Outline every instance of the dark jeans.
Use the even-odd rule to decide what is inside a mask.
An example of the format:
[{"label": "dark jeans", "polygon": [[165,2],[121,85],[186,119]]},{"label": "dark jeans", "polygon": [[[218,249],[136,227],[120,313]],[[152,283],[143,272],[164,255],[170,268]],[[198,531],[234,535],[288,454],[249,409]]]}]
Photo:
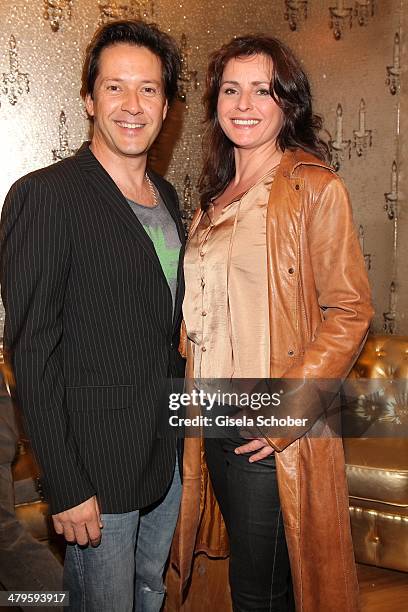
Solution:
[{"label": "dark jeans", "polygon": [[206,459],[212,484],[227,528],[230,542],[230,557],[229,576],[234,612],[289,612],[294,610],[289,561],[281,512],[276,475],[275,460],[273,455],[260,462],[248,463],[248,455],[237,455],[233,452],[235,447],[246,442],[242,439],[207,439],[205,441]]}]

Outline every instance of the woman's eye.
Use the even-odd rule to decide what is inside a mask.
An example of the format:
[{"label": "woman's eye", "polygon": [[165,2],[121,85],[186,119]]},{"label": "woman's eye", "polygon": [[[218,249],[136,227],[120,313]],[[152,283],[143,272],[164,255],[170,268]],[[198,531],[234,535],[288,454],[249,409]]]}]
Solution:
[{"label": "woman's eye", "polygon": [[157,92],[156,88],[148,86],[146,86],[143,88],[143,92],[148,95],[155,95]]},{"label": "woman's eye", "polygon": [[226,88],[224,91],[225,94],[227,95],[231,95],[237,92],[236,91],[234,88]]},{"label": "woman's eye", "polygon": [[263,96],[268,96],[270,95],[270,91],[268,89],[264,88],[257,90],[257,94]]},{"label": "woman's eye", "polygon": [[116,85],[108,85],[107,88],[109,91],[113,91],[114,92],[119,91],[119,87]]}]

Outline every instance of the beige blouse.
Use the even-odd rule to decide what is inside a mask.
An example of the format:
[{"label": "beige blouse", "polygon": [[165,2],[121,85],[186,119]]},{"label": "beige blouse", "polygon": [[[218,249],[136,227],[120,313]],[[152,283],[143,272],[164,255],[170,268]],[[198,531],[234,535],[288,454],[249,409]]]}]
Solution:
[{"label": "beige blouse", "polygon": [[263,177],[239,199],[226,206],[214,222],[212,206],[198,218],[187,244],[184,265],[186,291],[183,307],[183,311],[188,337],[193,342],[194,366],[194,378],[269,378],[269,327],[267,274],[266,227],[267,205],[275,169]]}]

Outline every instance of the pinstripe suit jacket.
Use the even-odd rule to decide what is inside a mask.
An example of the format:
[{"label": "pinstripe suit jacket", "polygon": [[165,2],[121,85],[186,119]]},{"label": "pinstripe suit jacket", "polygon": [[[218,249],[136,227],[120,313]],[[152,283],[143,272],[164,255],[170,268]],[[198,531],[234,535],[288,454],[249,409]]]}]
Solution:
[{"label": "pinstripe suit jacket", "polygon": [[[151,241],[114,182],[84,144],[75,156],[23,177],[10,189],[2,212],[0,265],[3,302],[6,310],[4,338],[5,356],[12,364],[16,380],[16,398],[23,411],[28,432],[43,472],[44,488],[53,514],[72,507],[96,493],[103,513],[121,513],[144,507],[160,498],[165,491],[174,469],[176,440],[168,436],[158,437],[159,423],[164,411],[163,382],[167,376],[183,376],[184,363],[178,352],[183,286],[182,267],[179,263],[177,296],[173,315],[171,293]],[[184,233],[179,214],[177,194],[169,183],[154,173],[149,173],[173,218],[183,245]]]}]

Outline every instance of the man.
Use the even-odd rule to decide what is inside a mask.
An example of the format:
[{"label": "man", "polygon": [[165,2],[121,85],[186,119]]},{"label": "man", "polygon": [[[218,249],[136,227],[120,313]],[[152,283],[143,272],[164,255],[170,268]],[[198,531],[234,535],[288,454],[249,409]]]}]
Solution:
[{"label": "man", "polygon": [[84,144],[75,156],[24,177],[13,186],[6,200],[2,217],[1,268],[2,296],[6,311],[5,339],[6,357],[13,362],[18,397],[44,476],[44,487],[50,503],[55,529],[68,540],[64,574],[65,586],[70,591],[71,609],[103,611],[160,610],[164,595],[162,577],[178,513],[181,489],[179,471],[175,467],[176,439],[159,435],[164,378],[183,375],[183,361],[178,353],[182,295],[180,252],[184,241],[175,188],[146,168],[147,153],[159,133],[169,105],[176,93],[180,59],[173,40],[155,27],[134,20],[109,23],[96,32],[86,52],[81,93],[94,128],[91,144]]}]

